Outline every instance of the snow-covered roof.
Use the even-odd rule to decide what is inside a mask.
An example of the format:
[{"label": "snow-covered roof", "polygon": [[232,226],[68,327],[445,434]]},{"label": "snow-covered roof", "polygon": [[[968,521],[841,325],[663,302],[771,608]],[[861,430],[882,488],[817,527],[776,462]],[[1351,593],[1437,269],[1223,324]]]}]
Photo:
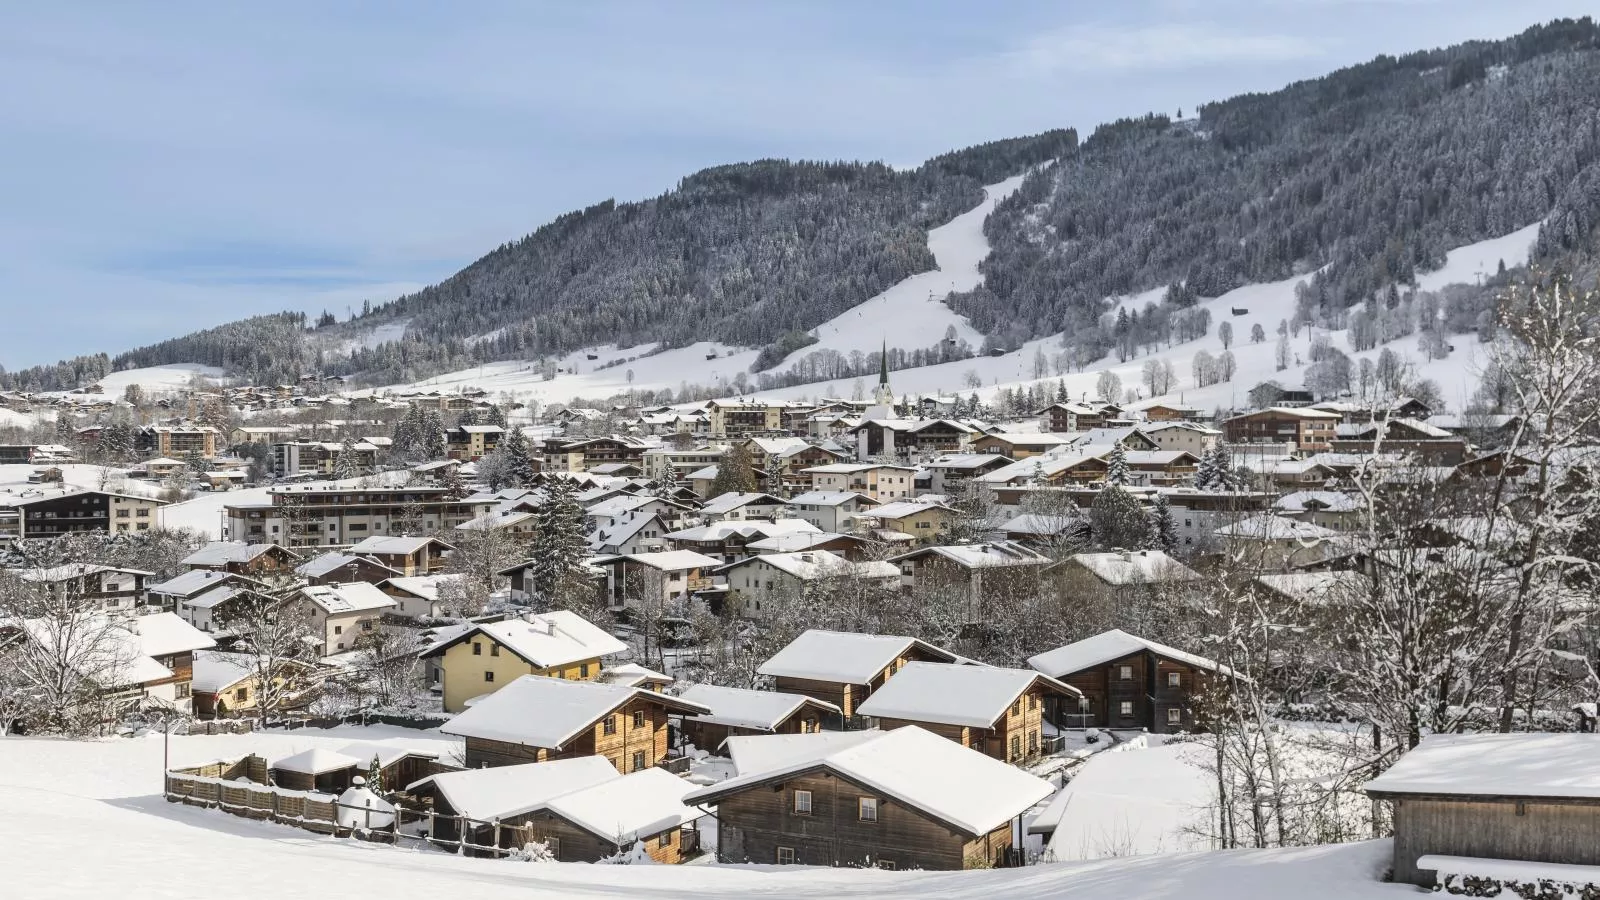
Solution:
[{"label": "snow-covered roof", "polygon": [[315,747],[281,759],[271,764],[270,768],[285,771],[314,776],[351,768],[359,768],[371,761],[362,759],[323,747]]},{"label": "snow-covered roof", "polygon": [[927,502],[920,500],[901,500],[880,505],[864,512],[865,515],[884,520],[896,520],[931,511],[943,511],[949,513],[955,513],[953,509],[937,502]]},{"label": "snow-covered roof", "polygon": [[603,756],[586,756],[540,763],[504,766],[437,774],[406,786],[412,792],[428,784],[442,794],[455,813],[482,821],[510,818],[541,806],[554,797],[620,778],[616,768]]},{"label": "snow-covered roof", "polygon": [[653,682],[660,683],[669,683],[674,680],[671,676],[634,663],[626,663],[603,668],[598,679],[604,683],[629,687],[639,687]]},{"label": "snow-covered roof", "polygon": [[970,453],[966,454],[947,454],[941,455],[927,462],[924,467],[931,469],[945,469],[961,471],[968,471],[992,465],[1007,465],[1014,461],[1003,455],[992,453]]},{"label": "snow-covered roof", "polygon": [[834,463],[805,468],[800,472],[815,474],[854,474],[880,469],[915,471],[910,467],[879,463]]},{"label": "snow-covered roof", "polygon": [[930,655],[949,661],[957,659],[953,654],[910,636],[875,635],[808,629],[759,666],[758,672],[769,677],[786,677],[852,684],[867,684],[897,658],[915,647]]},{"label": "snow-covered roof", "polygon": [[296,573],[309,578],[320,578],[347,566],[363,564],[391,572],[399,576],[399,571],[370,558],[331,551],[310,559],[295,568]]},{"label": "snow-covered roof", "polygon": [[722,515],[749,505],[787,505],[787,501],[773,495],[760,492],[728,492],[709,499],[699,511],[706,516]]},{"label": "snow-covered roof", "polygon": [[126,621],[137,636],[139,649],[148,656],[164,656],[215,647],[215,639],[197,629],[174,613],[163,612],[133,617]]},{"label": "snow-covered roof", "polygon": [[1034,670],[919,662],[910,662],[890,678],[856,709],[861,716],[988,728],[1005,715],[1008,707],[1035,683],[1042,683],[1062,694],[1081,696],[1080,691]]},{"label": "snow-covered roof", "polygon": [[757,446],[765,453],[772,455],[777,455],[802,451],[811,446],[809,442],[802,438],[796,437],[776,437],[768,438],[758,437],[749,439],[749,442]]},{"label": "snow-covered roof", "polygon": [[850,491],[811,491],[795,495],[789,499],[789,504],[796,506],[839,506],[853,501],[870,505],[880,502],[864,494]]},{"label": "snow-covered roof", "polygon": [[438,601],[441,588],[448,584],[461,581],[467,577],[463,574],[441,574],[421,576],[399,576],[388,578],[382,583],[432,603]]},{"label": "snow-covered roof", "polygon": [[1310,523],[1270,514],[1263,514],[1243,519],[1215,530],[1218,536],[1252,540],[1301,541],[1321,541],[1339,537],[1339,532]]},{"label": "snow-covered roof", "polygon": [[926,547],[893,557],[889,561],[897,563],[905,559],[928,555],[936,555],[965,568],[979,568],[1036,565],[1045,565],[1051,562],[1048,556],[1014,541],[991,541],[971,544],[943,545]]},{"label": "snow-covered roof", "polygon": [[216,541],[210,542],[181,561],[186,566],[215,566],[239,563],[247,563],[266,553],[279,548],[274,544],[248,544],[243,542]]},{"label": "snow-covered roof", "polygon": [[1030,657],[1028,663],[1030,667],[1052,677],[1059,678],[1138,653],[1147,651],[1172,660],[1223,674],[1229,674],[1230,670],[1216,662],[1169,646],[1135,636],[1119,629],[1112,630]]},{"label": "snow-covered roof", "polygon": [[764,564],[799,579],[808,581],[833,576],[846,576],[866,578],[898,578],[901,571],[893,564],[886,561],[867,561],[853,563],[827,550],[804,550],[802,551],[767,553],[751,557],[726,566],[722,571],[726,573],[738,568],[759,563]]},{"label": "snow-covered roof", "polygon": [[678,712],[689,714],[701,714],[709,711],[704,706],[634,687],[524,675],[479,701],[439,729],[444,733],[544,748],[563,748],[602,717],[639,696],[645,696]]},{"label": "snow-covered roof", "polygon": [[691,717],[694,721],[748,729],[772,731],[802,707],[808,705],[835,713],[842,712],[836,705],[802,695],[699,684],[695,684],[683,691],[681,698],[709,707],[709,713]]},{"label": "snow-covered roof", "polygon": [[590,562],[595,565],[603,565],[622,560],[636,563],[663,571],[682,571],[699,568],[715,568],[723,563],[719,560],[690,550],[672,550],[598,557]]},{"label": "snow-covered roof", "polygon": [[338,614],[385,609],[399,605],[394,599],[385,594],[374,585],[366,582],[352,582],[334,585],[315,585],[302,588],[300,593],[328,614]]},{"label": "snow-covered roof", "polygon": [[436,752],[370,742],[356,742],[339,747],[338,752],[362,761],[363,767],[367,766],[375,757],[381,767],[387,767],[409,756],[436,760],[440,754]]},{"label": "snow-covered roof", "polygon": [[671,829],[705,816],[705,811],[685,805],[684,798],[696,788],[695,784],[660,768],[648,768],[558,795],[533,809],[544,809],[605,840],[626,843]]},{"label": "snow-covered roof", "polygon": [[1429,735],[1390,768],[1364,787],[1369,792],[1392,794],[1600,799],[1600,735],[1578,733],[1558,734],[1518,733],[1506,734]]},{"label": "snow-covered roof", "polygon": [[744,775],[781,768],[798,761],[815,759],[874,738],[883,733],[875,728],[852,731],[825,731],[802,734],[740,736],[729,736],[724,746],[737,774]]},{"label": "snow-covered roof", "polygon": [[447,546],[431,537],[383,536],[371,536],[352,546],[349,552],[356,555],[373,554],[396,555],[407,555],[417,552],[431,543],[438,543]]},{"label": "snow-covered roof", "polygon": [[147,586],[147,593],[189,598],[226,584],[244,582],[239,576],[230,573],[207,570],[192,570],[160,583]]},{"label": "snow-covered roof", "polygon": [[429,656],[439,653],[451,644],[482,634],[499,643],[535,667],[548,668],[623,652],[627,649],[625,644],[576,613],[563,610],[479,625],[428,651]]},{"label": "snow-covered roof", "polygon": [[1358,499],[1344,493],[1335,491],[1299,491],[1281,496],[1274,504],[1274,508],[1282,512],[1303,512],[1314,509],[1332,512],[1351,512],[1358,511],[1364,507]]},{"label": "snow-covered roof", "polygon": [[204,651],[194,653],[191,685],[193,692],[216,693],[252,677],[255,673],[256,659],[248,654]]},{"label": "snow-covered roof", "polygon": [[1086,520],[1075,515],[1026,513],[1018,515],[1007,520],[999,526],[999,530],[1009,534],[1015,534],[1039,536],[1055,536],[1076,530],[1086,525]]},{"label": "snow-covered roof", "polygon": [[1129,585],[1200,581],[1202,576],[1160,550],[1139,550],[1135,551],[1080,553],[1069,557],[1068,562],[1080,565],[1104,583],[1112,585]]},{"label": "snow-covered roof", "polygon": [[150,576],[154,573],[141,570],[129,569],[97,564],[83,563],[70,563],[65,565],[43,568],[15,569],[9,570],[24,581],[51,584],[102,573],[120,573],[136,575]]},{"label": "snow-covered roof", "polygon": [[770,536],[756,541],[751,541],[745,545],[747,549],[762,553],[775,552],[793,552],[811,549],[841,539],[861,542],[860,537],[832,532],[812,531],[814,532],[797,532]]},{"label": "snow-covered roof", "polygon": [[1256,578],[1256,582],[1274,592],[1299,602],[1318,605],[1366,595],[1370,590],[1371,583],[1365,574],[1353,571],[1306,571],[1260,575]]},{"label": "snow-covered roof", "polygon": [[820,533],[820,529],[810,522],[795,518],[781,518],[770,521],[748,520],[733,520],[717,522],[664,534],[665,539],[699,543],[724,541],[733,536],[739,536],[746,539],[800,533]]},{"label": "snow-covered roof", "polygon": [[[929,815],[971,836],[987,834],[1053,793],[1053,785],[1026,772],[912,725],[891,731],[881,733],[844,748],[819,747],[823,755],[792,760],[775,769],[742,773],[724,782],[694,791],[685,800],[690,803],[714,802],[739,791],[808,770],[823,769]],[[773,740],[765,736],[749,740]]]},{"label": "snow-covered roof", "polygon": [[588,544],[591,551],[598,551],[610,547],[619,547],[627,543],[652,523],[665,528],[659,516],[653,513],[645,516],[627,519],[613,524],[599,527],[590,534]]}]

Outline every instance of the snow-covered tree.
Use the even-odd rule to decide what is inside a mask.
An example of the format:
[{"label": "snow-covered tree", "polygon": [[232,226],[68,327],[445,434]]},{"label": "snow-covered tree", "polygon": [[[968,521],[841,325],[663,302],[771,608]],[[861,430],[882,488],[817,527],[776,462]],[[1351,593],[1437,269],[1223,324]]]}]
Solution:
[{"label": "snow-covered tree", "polygon": [[732,445],[722,455],[718,464],[717,475],[713,480],[706,499],[711,499],[725,493],[740,492],[754,492],[757,487],[755,473],[745,444],[741,442]]},{"label": "snow-covered tree", "polygon": [[1124,486],[1129,483],[1131,475],[1127,459],[1126,451],[1122,444],[1118,443],[1113,448],[1107,458],[1107,468],[1105,479],[1106,485]]}]

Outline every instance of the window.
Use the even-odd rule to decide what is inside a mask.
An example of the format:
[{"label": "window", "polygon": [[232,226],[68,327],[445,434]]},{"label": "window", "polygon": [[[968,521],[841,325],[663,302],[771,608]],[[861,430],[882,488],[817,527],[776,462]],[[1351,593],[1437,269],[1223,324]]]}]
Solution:
[{"label": "window", "polygon": [[150,508],[140,508],[136,510],[136,518],[149,518],[150,514]]},{"label": "window", "polygon": [[647,768],[646,755],[644,751],[635,751],[632,756],[632,770],[636,772]]},{"label": "window", "polygon": [[139,522],[136,526],[136,531],[145,531],[149,530],[149,523],[145,522]]},{"label": "window", "polygon": [[658,846],[664,848],[672,846],[675,832],[674,830],[669,830],[659,835]]},{"label": "window", "polygon": [[496,657],[500,656],[500,646],[496,643],[490,645],[490,654],[492,657]]},{"label": "window", "polygon": [[1009,759],[1016,760],[1022,758],[1022,747],[1021,738],[1018,734],[1010,737],[1010,752]]},{"label": "window", "polygon": [[812,792],[808,790],[795,790],[793,800],[793,812],[797,815],[810,815],[812,812]]},{"label": "window", "polygon": [[789,847],[778,847],[776,851],[778,865],[791,865],[796,863],[796,853],[794,849]]},{"label": "window", "polygon": [[1181,686],[1181,675],[1177,672],[1169,672],[1167,678],[1167,683],[1168,687],[1177,688]]},{"label": "window", "polygon": [[475,642],[471,645],[472,647],[472,654],[476,656],[482,655],[482,644]]},{"label": "window", "polygon": [[118,509],[116,512],[116,517],[120,519],[130,518],[130,510],[126,509]]},{"label": "window", "polygon": [[580,678],[588,678],[590,674],[590,666],[587,662],[580,664]]},{"label": "window", "polygon": [[1028,704],[1030,709],[1035,709],[1039,708],[1039,696],[1036,694],[1031,694],[1028,699],[1029,703]]},{"label": "window", "polygon": [[185,699],[190,697],[192,691],[191,684],[187,682],[180,682],[175,687],[175,695],[177,699]]},{"label": "window", "polygon": [[1015,716],[1021,714],[1022,710],[1022,699],[1020,696],[1016,698],[1011,706],[1011,715]]},{"label": "window", "polygon": [[616,732],[616,716],[607,716],[602,723],[602,731],[603,735],[614,735]]},{"label": "window", "polygon": [[897,866],[894,860],[879,859],[876,864],[877,868],[891,871],[896,870]]},{"label": "window", "polygon": [[[372,630],[373,626],[372,620],[363,620],[361,623],[362,630],[369,632]],[[493,655],[498,655],[497,653]]]},{"label": "window", "polygon": [[335,625],[333,632],[336,636],[342,634],[342,625]]},{"label": "window", "polygon": [[543,842],[547,847],[552,857],[559,859],[560,853],[560,841],[559,837],[553,836],[545,836]]},{"label": "window", "polygon": [[1122,701],[1119,705],[1119,716],[1132,718],[1133,714],[1133,703],[1130,701]]},{"label": "window", "polygon": [[1119,666],[1119,680],[1126,681],[1131,681],[1133,677],[1132,672],[1132,666],[1125,666]]},{"label": "window", "polygon": [[239,687],[234,692],[234,698],[236,702],[247,702],[249,699],[249,687]]},{"label": "window", "polygon": [[484,670],[484,679],[485,683],[493,683],[495,680],[495,673],[491,670]]},{"label": "window", "polygon": [[860,797],[858,800],[858,817],[860,821],[867,822],[874,822],[878,821],[878,799],[871,797]]},{"label": "window", "polygon": [[1177,725],[1182,723],[1182,710],[1178,707],[1172,707],[1167,710],[1167,722],[1171,725]]},{"label": "window", "polygon": [[642,710],[636,710],[633,714],[633,727],[637,728],[641,728],[645,727],[645,712]]}]

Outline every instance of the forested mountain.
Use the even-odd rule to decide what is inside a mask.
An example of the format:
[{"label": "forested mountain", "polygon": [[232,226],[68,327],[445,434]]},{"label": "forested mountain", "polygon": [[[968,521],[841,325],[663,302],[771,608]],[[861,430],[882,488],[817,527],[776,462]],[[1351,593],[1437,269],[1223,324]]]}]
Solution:
[{"label": "forested mountain", "polygon": [[1155,115],[1103,125],[1060,165],[1037,172],[985,224],[994,250],[985,264],[986,288],[953,303],[981,329],[1011,341],[1058,332],[1091,332],[1112,297],[1171,284],[1173,306],[1219,295],[1237,286],[1316,271],[1315,303],[1348,309],[1393,284],[1411,284],[1418,273],[1440,266],[1449,248],[1508,233],[1550,216],[1538,252],[1547,257],[1587,244],[1600,218],[1600,32],[1588,19],[1534,28],[1512,39],[1378,59],[1268,94],[1250,94],[1203,106],[1192,120]]},{"label": "forested mountain", "polygon": [[[1332,316],[1400,290],[1442,262],[1445,250],[1545,221],[1536,255],[1552,266],[1593,261],[1600,211],[1600,29],[1588,18],[1535,27],[1513,38],[1377,59],[1270,93],[1244,95],[1203,106],[1191,119],[1152,115],[1103,125],[1082,143],[1067,129],[955,151],[906,172],[875,163],[760,161],[712,168],[687,177],[674,190],[638,203],[605,202],[567,215],[489,254],[437,285],[373,308],[347,323],[318,322],[309,341],[304,316],[262,316],[113,357],[114,368],[184,362],[223,366],[258,380],[284,380],[312,370],[397,382],[495,359],[551,357],[597,344],[681,346],[700,339],[767,349],[767,363],[806,343],[805,332],[933,263],[925,234],[980,201],[980,186],[1031,171],[1020,190],[1000,204],[984,226],[993,246],[983,287],[949,300],[999,347],[1062,331],[1083,360],[1099,359],[1118,337],[1107,321],[1113,296],[1166,287],[1162,316],[1242,284],[1317,272],[1303,303],[1305,320]],[[0,377],[0,386],[41,385],[101,367],[100,357]],[[365,346],[376,329],[403,324],[404,339]]]}]

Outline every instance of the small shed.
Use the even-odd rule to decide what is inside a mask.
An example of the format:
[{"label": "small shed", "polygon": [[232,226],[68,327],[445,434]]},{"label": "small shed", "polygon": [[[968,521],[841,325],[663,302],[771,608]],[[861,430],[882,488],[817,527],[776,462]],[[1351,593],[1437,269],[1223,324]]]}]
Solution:
[{"label": "small shed", "polygon": [[803,695],[698,684],[683,691],[682,698],[709,707],[710,713],[683,716],[682,729],[685,739],[700,749],[715,752],[729,737],[759,734],[793,734],[819,732],[825,720],[837,721],[842,714],[838,705]]},{"label": "small shed", "polygon": [[1437,872],[1418,864],[1426,856],[1600,866],[1600,736],[1589,734],[1477,734],[1429,736],[1364,789],[1372,798],[1390,802],[1394,808],[1393,880],[1431,887]]},{"label": "small shed", "polygon": [[270,773],[273,784],[286,789],[339,794],[352,785],[353,779],[363,771],[363,760],[346,754],[320,747],[304,751],[279,760],[271,765]]}]

